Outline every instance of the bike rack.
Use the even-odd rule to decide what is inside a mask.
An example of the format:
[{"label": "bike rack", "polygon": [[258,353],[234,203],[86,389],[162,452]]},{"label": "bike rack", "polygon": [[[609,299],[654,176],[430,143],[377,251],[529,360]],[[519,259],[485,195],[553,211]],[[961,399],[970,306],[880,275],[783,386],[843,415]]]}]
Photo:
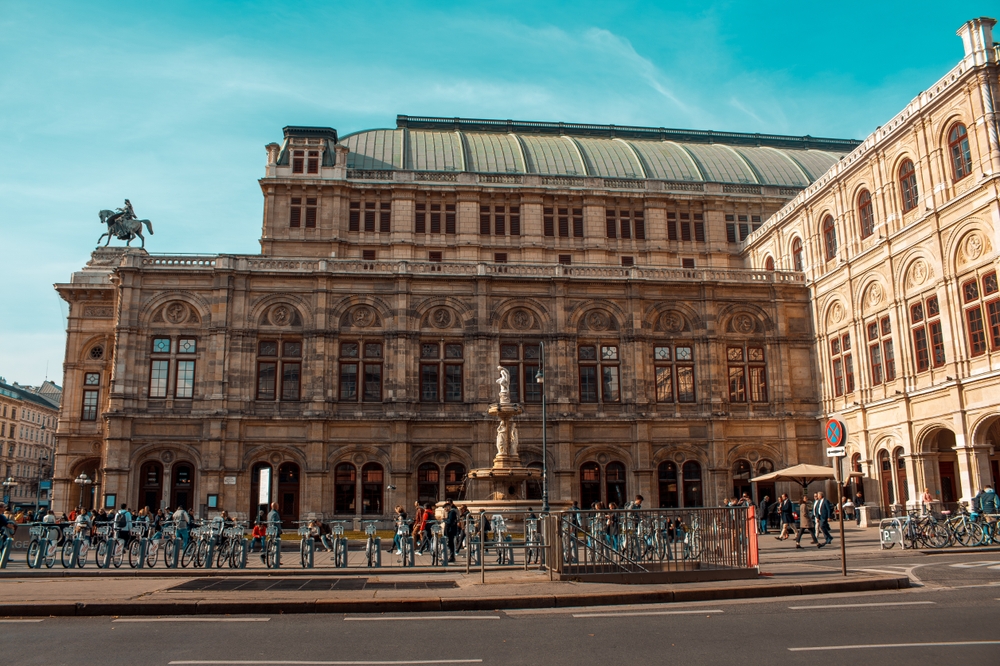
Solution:
[{"label": "bike rack", "polygon": [[0,569],[5,569],[7,565],[13,544],[13,538],[2,534],[3,539],[2,543],[2,547],[0,547]]},{"label": "bike rack", "polygon": [[302,567],[312,569],[314,567],[315,540],[311,535],[308,525],[300,525],[298,532],[301,538],[300,543],[300,550],[306,548],[305,559],[302,563]]},{"label": "bike rack", "polygon": [[375,550],[374,557],[374,565],[369,565],[379,569],[382,565],[381,538],[377,536],[375,523],[368,522],[365,526],[366,539],[372,537]]}]

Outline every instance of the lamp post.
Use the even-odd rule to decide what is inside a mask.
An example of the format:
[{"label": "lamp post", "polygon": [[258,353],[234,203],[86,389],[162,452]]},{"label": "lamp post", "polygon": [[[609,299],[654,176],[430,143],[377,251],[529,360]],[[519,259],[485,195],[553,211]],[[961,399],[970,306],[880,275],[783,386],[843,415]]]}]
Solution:
[{"label": "lamp post", "polygon": [[9,504],[10,502],[9,493],[10,495],[10,488],[18,486],[18,482],[11,477],[7,477],[2,483],[4,490],[4,504]]},{"label": "lamp post", "polygon": [[539,348],[540,352],[539,369],[536,374],[535,378],[541,389],[542,419],[542,469],[543,473],[542,486],[542,511],[546,514],[550,512],[547,466],[547,416],[546,393],[544,381],[544,373],[545,357],[544,342],[539,342]]},{"label": "lamp post", "polygon": [[[40,499],[40,484],[44,475],[44,467],[49,459],[47,453],[43,453],[41,458],[39,460],[38,477],[36,485],[36,498],[34,508],[36,517],[39,509]],[[50,507],[51,509],[51,502]]]},{"label": "lamp post", "polygon": [[83,505],[83,500],[84,488],[94,482],[84,473],[82,473],[73,481],[80,486],[80,497],[79,506],[82,507]]}]

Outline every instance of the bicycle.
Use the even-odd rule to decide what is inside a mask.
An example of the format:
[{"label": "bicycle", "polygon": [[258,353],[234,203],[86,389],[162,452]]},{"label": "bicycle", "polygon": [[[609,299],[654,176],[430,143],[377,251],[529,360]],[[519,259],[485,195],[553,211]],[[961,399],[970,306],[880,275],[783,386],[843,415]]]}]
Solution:
[{"label": "bicycle", "polygon": [[208,548],[207,540],[205,536],[208,528],[201,526],[196,527],[192,526],[189,529],[189,540],[181,555],[181,566],[185,568],[192,564],[197,568],[203,567]]},{"label": "bicycle", "polygon": [[363,521],[364,528],[366,536],[366,545],[365,549],[366,559],[366,563],[368,567],[380,566],[380,545],[379,540],[376,536],[376,525],[377,521]]},{"label": "bicycle", "polygon": [[74,543],[78,543],[78,548],[76,562],[77,568],[83,568],[85,565],[92,546],[89,525],[89,524],[75,526],[73,538],[66,538],[61,553],[61,563],[64,568],[70,568],[72,561],[74,549]]},{"label": "bicycle", "polygon": [[331,530],[331,534],[334,544],[332,559],[337,567],[346,567],[348,562],[347,545],[347,540],[343,537],[345,529],[346,521],[332,521],[330,524]]},{"label": "bicycle", "polygon": [[298,532],[300,539],[300,564],[302,568],[310,568],[310,560],[315,551],[315,539],[311,532],[310,525],[312,521],[299,523]]},{"label": "bicycle", "polygon": [[242,568],[243,560],[243,549],[246,526],[246,523],[234,523],[223,529],[218,548],[217,563],[217,567],[221,567],[224,563],[228,563],[230,568]]},{"label": "bicycle", "polygon": [[280,524],[271,524],[269,523],[267,527],[264,547],[265,565],[269,568],[280,568],[280,553],[281,545]]},{"label": "bicycle", "polygon": [[403,567],[410,566],[409,562],[412,555],[413,543],[410,534],[410,529],[413,521],[407,520],[400,520],[397,524],[397,532],[398,548],[395,554],[401,557],[401,563]]},{"label": "bicycle", "polygon": [[966,547],[977,546],[981,544],[984,538],[984,531],[982,525],[975,519],[979,518],[967,512],[967,502],[961,502],[958,515],[953,515],[948,511],[941,512],[945,517],[944,524],[949,533],[949,544],[958,543]]},{"label": "bicycle", "polygon": [[[96,548],[96,563],[99,568],[104,568],[107,563],[116,568],[120,568],[125,558],[125,540],[117,537],[111,524],[105,524],[97,528],[98,542]],[[110,548],[110,562],[107,556]]]},{"label": "bicycle", "polygon": [[[43,563],[48,568],[52,568],[55,562],[57,548],[57,538],[53,538],[52,532],[59,530],[50,524],[39,523],[30,527],[30,532],[31,540],[27,552],[27,563],[30,568],[34,568],[37,563],[39,569]],[[45,553],[39,558],[42,540],[46,540],[46,546]]]},{"label": "bicycle", "polygon": [[159,545],[152,539],[147,539],[151,527],[148,523],[142,522],[135,522],[131,531],[132,538],[128,550],[129,567],[136,568],[140,565],[140,555],[142,555],[142,546],[144,539],[146,544],[145,553],[145,557],[142,563],[144,567],[149,568],[155,567],[157,561],[159,556]]}]

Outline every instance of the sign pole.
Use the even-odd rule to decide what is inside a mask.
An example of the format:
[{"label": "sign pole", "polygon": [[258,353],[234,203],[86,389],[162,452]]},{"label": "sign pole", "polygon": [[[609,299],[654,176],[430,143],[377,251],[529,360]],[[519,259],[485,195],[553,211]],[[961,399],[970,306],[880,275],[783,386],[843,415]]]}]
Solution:
[{"label": "sign pole", "polygon": [[839,527],[842,567],[842,574],[847,577],[846,554],[846,549],[844,527],[844,517],[842,493],[843,489],[841,465],[843,458],[834,458],[835,466],[835,472],[837,487],[837,499],[838,505]]}]

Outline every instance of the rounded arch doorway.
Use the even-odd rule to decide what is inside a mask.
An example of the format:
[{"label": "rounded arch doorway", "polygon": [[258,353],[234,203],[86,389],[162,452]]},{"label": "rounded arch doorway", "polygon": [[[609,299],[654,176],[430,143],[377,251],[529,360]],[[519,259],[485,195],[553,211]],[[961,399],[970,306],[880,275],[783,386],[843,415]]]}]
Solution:
[{"label": "rounded arch doorway", "polygon": [[279,465],[277,483],[277,500],[283,528],[290,528],[295,527],[294,523],[299,520],[300,467],[294,462],[284,462]]},{"label": "rounded arch doorway", "polygon": [[175,463],[171,469],[171,491],[169,508],[174,509],[181,506],[191,513],[194,509],[194,466],[188,462],[181,461]]},{"label": "rounded arch doorway", "polygon": [[146,507],[154,512],[161,507],[162,496],[163,466],[159,461],[149,461],[142,464],[139,474],[138,508]]}]

